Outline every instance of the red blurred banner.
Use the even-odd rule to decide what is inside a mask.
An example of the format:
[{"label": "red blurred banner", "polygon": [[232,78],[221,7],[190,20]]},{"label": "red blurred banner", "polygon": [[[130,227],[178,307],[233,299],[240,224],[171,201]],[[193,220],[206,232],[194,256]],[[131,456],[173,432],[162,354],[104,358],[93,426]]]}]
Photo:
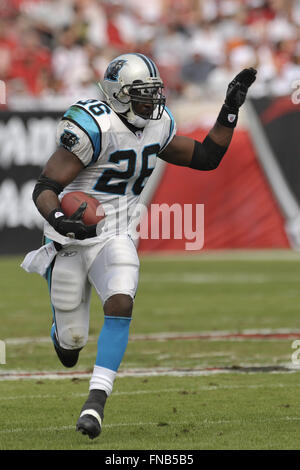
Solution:
[{"label": "red blurred banner", "polygon": [[[284,220],[257,160],[253,146],[247,132],[242,130],[236,130],[230,147],[219,167],[215,170],[207,172],[193,170],[168,164],[152,200],[152,204],[204,204],[204,244],[203,249],[223,249],[286,248],[290,247],[284,228]],[[184,251],[187,239],[163,239],[141,239],[139,246],[139,252],[158,251]],[[192,132],[189,136],[202,141],[207,133],[205,129],[198,129]]]}]

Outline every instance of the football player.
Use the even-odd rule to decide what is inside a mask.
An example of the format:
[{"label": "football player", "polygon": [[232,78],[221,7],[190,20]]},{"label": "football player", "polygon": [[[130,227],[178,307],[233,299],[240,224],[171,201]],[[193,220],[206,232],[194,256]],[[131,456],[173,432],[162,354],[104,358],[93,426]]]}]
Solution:
[{"label": "football player", "polygon": [[[47,162],[33,192],[33,201],[46,221],[44,231],[46,242],[52,241],[59,250],[47,272],[53,316],[51,335],[56,353],[64,366],[71,367],[77,363],[80,350],[84,347],[88,338],[90,296],[93,285],[103,305],[104,321],[97,344],[97,354],[89,388],[89,395],[81,410],[76,429],[92,438],[97,437],[101,431],[105,403],[113,388],[113,384],[127,345],[134,299],[137,288],[139,272],[139,259],[128,229],[130,214],[139,201],[140,196],[154,168],[157,157],[173,164],[206,171],[217,168],[228,148],[238,119],[239,108],[244,103],[248,89],[255,80],[256,70],[251,68],[242,70],[228,86],[226,97],[215,124],[202,143],[184,136],[176,136],[176,125],[172,114],[166,106],[162,80],[156,65],[150,58],[138,53],[120,55],[110,63],[100,84],[101,100],[93,99],[78,101],[67,110],[57,126],[57,149]],[[82,220],[84,205],[71,217],[66,216],[60,205],[61,197],[71,191],[83,191],[96,198],[102,205],[106,214],[104,227],[86,226]]]}]

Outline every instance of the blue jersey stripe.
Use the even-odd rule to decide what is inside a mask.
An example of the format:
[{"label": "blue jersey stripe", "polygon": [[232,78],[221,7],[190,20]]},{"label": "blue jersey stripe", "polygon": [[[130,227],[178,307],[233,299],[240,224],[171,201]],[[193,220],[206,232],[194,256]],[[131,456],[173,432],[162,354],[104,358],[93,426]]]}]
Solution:
[{"label": "blue jersey stripe", "polygon": [[63,117],[63,119],[69,119],[76,124],[86,133],[90,140],[92,144],[94,152],[93,155],[92,160],[89,165],[95,162],[98,158],[100,154],[101,150],[101,131],[100,127],[92,115],[88,111],[81,107],[76,105],[72,105],[66,112]]},{"label": "blue jersey stripe", "polygon": [[174,129],[175,123],[175,121],[171,112],[166,106],[165,109],[170,118],[170,128],[168,137],[163,145],[160,150],[161,151],[166,147],[169,142]]}]

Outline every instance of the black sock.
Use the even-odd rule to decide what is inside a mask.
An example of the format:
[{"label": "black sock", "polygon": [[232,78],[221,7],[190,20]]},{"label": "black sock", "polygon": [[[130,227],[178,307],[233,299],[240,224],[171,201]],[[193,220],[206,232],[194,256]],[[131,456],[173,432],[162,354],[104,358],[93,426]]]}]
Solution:
[{"label": "black sock", "polygon": [[103,420],[104,414],[104,412],[103,412],[107,397],[107,395],[105,391],[96,389],[94,389],[89,392],[89,396],[82,409],[81,412],[88,409],[93,409],[97,411]]}]

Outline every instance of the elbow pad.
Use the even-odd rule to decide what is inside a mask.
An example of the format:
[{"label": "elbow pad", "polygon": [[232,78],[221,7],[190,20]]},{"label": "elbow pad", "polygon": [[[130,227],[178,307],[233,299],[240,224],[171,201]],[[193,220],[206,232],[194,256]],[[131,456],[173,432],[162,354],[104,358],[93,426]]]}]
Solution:
[{"label": "elbow pad", "polygon": [[226,152],[228,147],[223,147],[217,144],[216,144],[208,135],[202,143],[195,141],[195,144],[191,162],[189,167],[195,169],[205,171],[216,169],[221,161]]},{"label": "elbow pad", "polygon": [[63,186],[59,183],[41,174],[37,181],[32,194],[32,198],[35,204],[38,197],[42,192],[46,190],[50,190],[54,192],[57,196],[58,195],[62,192],[63,188]]}]

